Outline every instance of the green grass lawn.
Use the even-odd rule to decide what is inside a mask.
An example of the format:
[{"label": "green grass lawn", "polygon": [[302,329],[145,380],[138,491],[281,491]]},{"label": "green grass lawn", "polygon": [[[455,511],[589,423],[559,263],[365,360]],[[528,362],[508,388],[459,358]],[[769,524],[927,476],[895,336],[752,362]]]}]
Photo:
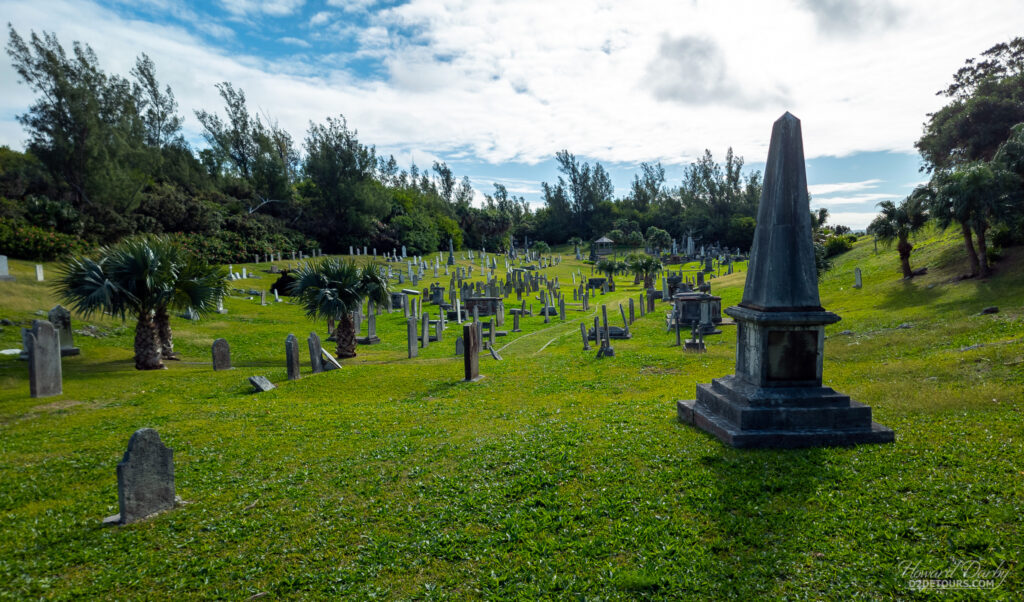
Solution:
[{"label": "green grass lawn", "polygon": [[[872,406],[875,420],[896,430],[896,444],[787,451],[737,451],[676,420],[676,400],[693,398],[696,384],[734,372],[735,327],[708,339],[708,354],[683,354],[664,327],[665,304],[632,325],[633,340],[613,342],[617,357],[602,359],[581,350],[579,321],[590,323],[603,302],[618,325],[618,304],[640,293],[630,277],[617,278],[619,291],[594,300],[590,313],[570,309],[567,322],[526,317],[520,333],[497,339],[503,362],[481,355],[482,382],[462,383],[462,359],[453,355],[457,325],[413,360],[406,359],[405,323],[399,312],[378,318],[380,345],[365,347],[339,371],[311,376],[304,341],[310,331],[326,332],[290,302],[266,306],[237,295],[226,300],[227,313],[194,323],[174,317],[176,350],[184,357],[164,371],[136,372],[132,362],[133,323],[75,316],[75,329],[93,323],[106,337],[75,337],[82,355],[64,359],[64,395],[30,400],[25,362],[0,358],[0,598],[117,599],[262,598],[515,599],[687,599],[1018,598],[1024,589],[1024,253],[1009,254],[991,279],[955,281],[964,253],[954,233],[928,232],[915,240],[914,267],[929,266],[929,273],[910,282],[900,280],[896,252],[862,239],[821,280],[822,303],[844,319],[826,330],[825,384]],[[188,504],[128,527],[101,527],[101,519],[117,512],[116,466],[133,431],[153,426],[174,450],[177,492]],[[20,348],[19,328],[56,303],[28,262],[11,261],[16,282],[0,282],[0,315],[17,323],[0,331],[0,348]],[[920,592],[911,589],[905,563],[920,562],[919,570],[946,570],[959,560],[1009,571],[999,588],[990,591]],[[303,379],[285,381],[284,340],[290,332],[301,338]],[[725,308],[742,298],[743,271],[711,281]],[[230,341],[234,371],[212,372],[209,345],[220,336]],[[573,270],[590,270],[562,248],[564,262],[546,272],[569,287]],[[257,373],[279,384],[273,392],[253,394],[246,380]],[[261,276],[240,286],[266,289],[275,277],[248,263]],[[856,266],[863,270],[864,288],[852,288]],[[977,315],[988,305],[1000,306],[997,315]]]}]

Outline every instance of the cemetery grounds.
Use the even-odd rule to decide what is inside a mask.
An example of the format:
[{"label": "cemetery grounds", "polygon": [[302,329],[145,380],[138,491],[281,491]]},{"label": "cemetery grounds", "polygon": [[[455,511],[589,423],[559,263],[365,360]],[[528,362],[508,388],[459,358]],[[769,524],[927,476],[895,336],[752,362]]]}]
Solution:
[{"label": "cemetery grounds", "polygon": [[[339,370],[311,375],[304,340],[313,329],[326,339],[325,324],[309,322],[300,306],[233,295],[224,301],[228,312],[191,323],[174,315],[175,351],[183,357],[163,371],[137,372],[132,363],[133,322],[73,315],[77,343],[82,355],[63,359],[63,395],[30,400],[26,364],[11,355],[0,359],[0,598],[119,599],[468,599],[1020,599],[1024,584],[1024,252],[1012,250],[989,280],[953,280],[963,268],[963,247],[954,232],[927,231],[914,240],[913,267],[929,266],[928,275],[900,281],[896,253],[863,237],[820,280],[822,303],[844,320],[827,328],[824,383],[872,407],[875,420],[896,430],[895,444],[797,450],[737,450],[676,419],[676,399],[693,399],[696,384],[734,373],[735,326],[707,339],[707,354],[684,354],[665,329],[666,303],[631,325],[632,340],[613,340],[614,358],[583,352],[579,329],[608,305],[609,325],[622,325],[617,305],[641,294],[631,275],[616,276],[617,292],[593,298],[588,313],[570,305],[567,318],[523,317],[522,332],[496,339],[502,362],[480,354],[481,382],[463,383],[463,360],[452,352],[459,327],[452,321],[443,338],[407,360],[405,321],[400,311],[378,317],[379,345],[365,346]],[[174,453],[177,493],[187,503],[146,521],[124,527],[103,527],[100,520],[118,511],[116,466],[133,431],[152,426]],[[15,282],[0,282],[0,317],[15,322],[0,331],[0,349],[20,348],[20,329],[57,303],[47,284],[35,282],[33,263],[11,261]],[[993,588],[944,591],[917,588],[914,577],[967,567],[999,581]],[[736,273],[710,281],[725,309],[741,299],[745,264]],[[560,247],[562,262],[543,273],[558,278],[571,305],[571,272],[591,268]],[[286,381],[284,342],[290,332],[300,339],[302,379]],[[209,346],[221,336],[230,342],[233,370],[213,372]],[[264,290],[278,277],[265,272],[270,264],[237,264],[260,277],[231,285]],[[267,375],[279,388],[255,395],[246,378]],[[428,270],[418,289],[449,280]],[[854,267],[863,271],[864,288],[853,289]],[[980,315],[986,306],[999,306],[999,314]]]}]

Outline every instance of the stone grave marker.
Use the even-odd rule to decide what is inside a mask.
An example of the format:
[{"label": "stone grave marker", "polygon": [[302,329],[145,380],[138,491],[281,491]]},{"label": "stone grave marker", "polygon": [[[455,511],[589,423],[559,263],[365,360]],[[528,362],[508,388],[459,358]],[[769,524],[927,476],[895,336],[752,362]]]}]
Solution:
[{"label": "stone grave marker", "polygon": [[455,342],[455,355],[462,355],[464,352],[464,342],[462,336],[457,336]]},{"label": "stone grave marker", "polygon": [[325,350],[321,348],[321,363],[323,371],[330,371],[343,368],[342,367],[338,360]]},{"label": "stone grave marker", "polygon": [[520,325],[520,312],[513,310],[513,327],[512,332],[521,332]]},{"label": "stone grave marker", "polygon": [[299,349],[297,339],[294,334],[289,334],[286,338],[285,346],[286,348],[286,360],[287,376],[288,380],[298,380],[300,377],[300,368]]},{"label": "stone grave marker", "polygon": [[421,347],[425,349],[429,346],[430,337],[429,332],[429,312],[423,312],[421,322]]},{"label": "stone grave marker", "polygon": [[56,305],[48,314],[48,319],[58,332],[60,343],[60,353],[62,357],[75,356],[80,354],[80,349],[74,346],[73,333],[71,323],[71,315],[69,311],[60,305]]},{"label": "stone grave marker", "polygon": [[15,278],[9,274],[8,257],[5,255],[0,255],[0,281],[13,281]]},{"label": "stone grave marker", "polygon": [[415,358],[418,354],[418,342],[416,318],[412,317],[408,317],[406,321],[407,325],[408,351],[408,358]]},{"label": "stone grave marker", "polygon": [[463,356],[464,358],[464,377],[466,382],[475,382],[482,378],[479,373],[479,354],[481,342],[478,329],[476,325],[472,323],[468,323],[463,325],[463,337],[465,344]]},{"label": "stone grave marker", "polygon": [[311,370],[313,374],[321,373],[323,369],[322,353],[323,353],[322,345],[318,335],[314,332],[311,332],[307,340],[311,366]]},{"label": "stone grave marker", "polygon": [[861,269],[857,266],[854,271],[855,281],[854,288],[859,289],[863,287]]},{"label": "stone grave marker", "polygon": [[822,385],[825,326],[839,321],[841,317],[822,308],[819,296],[800,121],[788,112],[774,123],[764,175],[763,188],[741,303],[725,310],[738,324],[735,374],[716,379],[712,384],[698,384],[696,399],[676,402],[679,421],[695,425],[734,447],[778,448],[809,447],[893,442],[894,431],[871,420],[871,408]]},{"label": "stone grave marker", "polygon": [[130,439],[125,453],[117,468],[119,514],[104,519],[103,524],[130,524],[174,507],[176,501],[173,454],[173,450],[163,444],[156,430],[148,427],[136,431]]},{"label": "stone grave marker", "polygon": [[43,320],[34,320],[31,330],[22,329],[23,339],[28,358],[30,394],[31,398],[40,398],[62,394],[62,370],[59,337],[58,332],[50,322]]},{"label": "stone grave marker", "polygon": [[277,388],[266,377],[257,375],[250,376],[248,380],[256,392],[266,392]]},{"label": "stone grave marker", "polygon": [[218,338],[213,343],[211,347],[212,361],[212,366],[214,371],[228,370],[232,369],[230,355],[230,348],[228,342],[223,338]]},{"label": "stone grave marker", "polygon": [[36,276],[36,280],[40,282],[44,281],[44,272],[42,264],[36,264],[35,267]]},{"label": "stone grave marker", "polygon": [[588,333],[586,327],[584,323],[580,323],[580,328],[583,344],[583,350],[585,351],[590,350]]},{"label": "stone grave marker", "polygon": [[499,354],[497,350],[492,345],[489,349],[489,351],[493,359],[500,361],[503,359]]}]

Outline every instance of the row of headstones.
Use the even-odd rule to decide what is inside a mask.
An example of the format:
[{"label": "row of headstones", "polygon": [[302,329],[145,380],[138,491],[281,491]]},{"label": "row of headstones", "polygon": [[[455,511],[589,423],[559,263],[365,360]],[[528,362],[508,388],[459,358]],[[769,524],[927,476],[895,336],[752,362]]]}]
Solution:
[{"label": "row of headstones", "polygon": [[[279,261],[283,261],[284,257],[282,252],[272,253],[264,255],[254,254],[254,263],[258,264],[261,263]],[[308,256],[305,252],[297,251],[291,251],[290,253],[292,261],[303,260],[311,258],[322,257],[322,250],[313,249]]]},{"label": "row of headstones", "polygon": [[[340,363],[323,349],[320,338],[315,332],[311,332],[307,340],[312,374],[316,374],[341,368]],[[301,378],[300,369],[300,358],[298,341],[294,334],[290,334],[286,337],[285,344],[286,370],[288,380],[297,380]],[[217,371],[233,369],[231,362],[230,347],[228,342],[224,338],[219,338],[211,345],[212,364],[213,370]],[[265,377],[255,376],[249,379],[251,383],[258,390],[265,391],[275,388]]]},{"label": "row of headstones", "polygon": [[[0,281],[12,281],[16,279],[9,273],[8,257],[4,255],[0,255]],[[36,280],[40,282],[44,281],[44,268],[42,264],[35,264]]]}]

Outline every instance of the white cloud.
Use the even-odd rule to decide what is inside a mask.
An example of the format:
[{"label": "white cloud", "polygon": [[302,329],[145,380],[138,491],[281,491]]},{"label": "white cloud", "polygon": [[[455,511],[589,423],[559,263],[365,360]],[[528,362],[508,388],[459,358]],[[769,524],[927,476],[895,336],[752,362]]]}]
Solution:
[{"label": "white cloud", "polygon": [[305,48],[309,48],[311,45],[306,41],[298,38],[290,37],[283,37],[278,40],[283,43],[298,46]]},{"label": "white cloud", "polygon": [[305,0],[220,0],[221,5],[229,12],[237,16],[247,16],[261,13],[272,16],[286,16],[292,14],[299,8],[305,4]]},{"label": "white cloud", "polygon": [[[1003,2],[904,0],[883,4],[859,3],[869,10],[837,16],[857,21],[858,35],[825,35],[831,15],[804,9],[792,0],[723,3],[652,0],[642,11],[628,3],[528,0],[512,3],[477,0],[417,0],[368,14],[369,26],[356,32],[360,50],[338,61],[298,64],[306,58],[266,59],[214,46],[183,28],[130,20],[86,0],[50,0],[46,3],[0,0],[0,10],[19,32],[54,30],[66,44],[77,39],[93,45],[107,70],[126,74],[138,52],[146,52],[155,60],[161,81],[172,85],[192,136],[197,132],[192,109],[222,106],[213,84],[227,79],[245,90],[253,107],[262,107],[300,140],[308,122],[343,112],[364,142],[380,147],[424,149],[436,155],[465,151],[484,161],[537,163],[563,148],[601,162],[655,161],[675,165],[710,148],[719,156],[730,145],[750,163],[764,161],[772,122],[787,109],[802,119],[806,157],[843,156],[859,151],[911,151],[927,114],[944,104],[935,94],[967,58],[1024,30],[1024,10]],[[696,38],[712,43],[728,89],[739,89],[745,102],[716,102],[713,92],[703,97],[711,102],[683,105],[658,99],[646,79],[658,68],[662,41]],[[28,108],[32,98],[7,63],[0,65],[0,144],[21,145],[9,136],[11,116]],[[291,14],[304,0],[223,0],[235,16]],[[359,79],[344,67],[355,57],[380,59],[388,75],[384,81]],[[350,10],[367,10],[373,2],[332,2]],[[901,18],[878,20],[891,7]],[[718,72],[694,72],[714,82]]]},{"label": "white cloud", "polygon": [[811,185],[808,186],[808,191],[815,196],[832,194],[838,192],[852,192],[861,190],[877,188],[877,185],[882,181],[878,179],[870,179],[865,181],[855,182],[835,183]]},{"label": "white cloud", "polygon": [[325,23],[330,19],[331,13],[327,11],[322,11],[317,13],[310,18],[309,23],[310,26],[317,26],[321,25]]},{"label": "white cloud", "polygon": [[332,7],[339,8],[346,12],[353,13],[366,11],[377,4],[377,0],[327,0],[327,5]]},{"label": "white cloud", "polygon": [[834,225],[844,225],[849,227],[854,230],[865,230],[878,213],[876,212],[830,212],[828,217],[827,224]]}]

